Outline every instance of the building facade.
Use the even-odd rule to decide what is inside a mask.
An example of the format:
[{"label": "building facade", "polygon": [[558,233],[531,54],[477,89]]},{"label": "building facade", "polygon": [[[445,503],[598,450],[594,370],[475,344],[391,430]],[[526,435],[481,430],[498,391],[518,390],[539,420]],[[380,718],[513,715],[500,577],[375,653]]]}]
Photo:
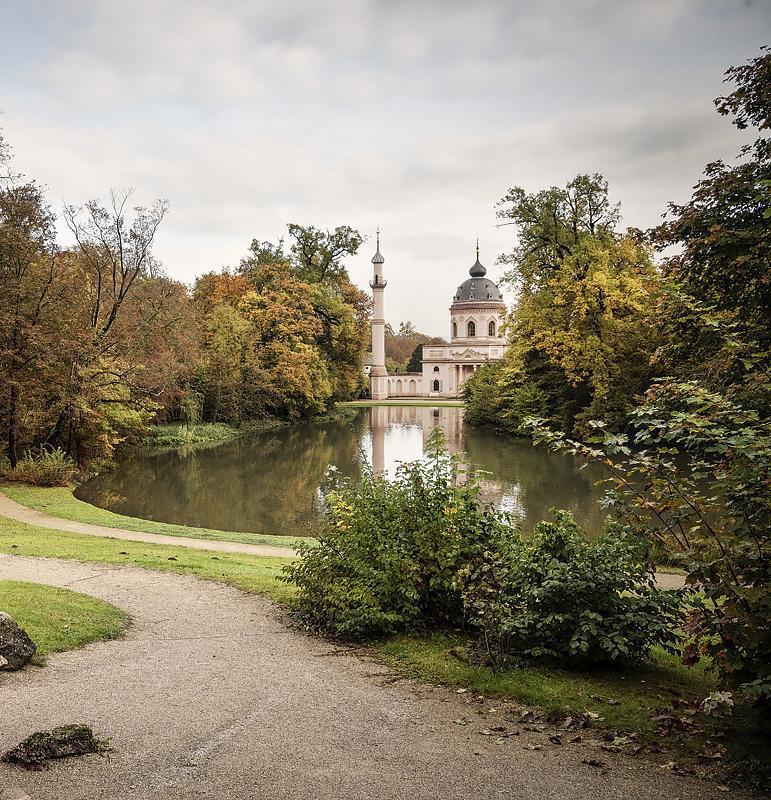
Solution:
[{"label": "building facade", "polygon": [[450,307],[449,344],[424,345],[422,355],[422,372],[388,376],[385,366],[384,329],[384,291],[386,283],[383,277],[384,259],[380,252],[378,230],[377,251],[373,259],[373,278],[370,283],[373,293],[372,345],[372,365],[369,372],[370,398],[377,399],[405,397],[442,398],[458,398],[466,380],[483,364],[502,359],[506,349],[506,342],[501,333],[505,307],[497,285],[486,277],[486,268],[480,263],[478,241],[475,262],[469,270],[469,277],[457,288]]}]

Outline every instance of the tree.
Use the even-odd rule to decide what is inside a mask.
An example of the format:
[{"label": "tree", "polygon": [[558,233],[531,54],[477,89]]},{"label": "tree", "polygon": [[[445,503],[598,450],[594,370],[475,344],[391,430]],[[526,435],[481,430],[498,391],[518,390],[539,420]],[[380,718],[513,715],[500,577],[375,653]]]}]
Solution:
[{"label": "tree", "polygon": [[248,323],[232,305],[223,303],[212,308],[203,320],[204,333],[201,356],[196,368],[196,388],[202,396],[204,418],[213,422],[221,421],[240,422],[243,415],[242,395],[244,391],[242,371],[243,357],[247,344]]},{"label": "tree", "polygon": [[[611,489],[606,499],[613,512],[651,544],[652,557],[664,557],[685,566],[694,594],[683,660],[690,665],[706,654],[725,688],[762,707],[764,721],[771,703],[771,627],[768,620],[771,607],[771,500],[771,428],[768,423],[771,394],[768,321],[770,293],[768,263],[771,204],[768,192],[771,141],[763,135],[740,152],[744,160],[731,168],[719,161],[708,165],[688,204],[668,206],[670,218],[652,234],[659,247],[678,245],[682,251],[666,260],[656,316],[662,321],[663,343],[655,363],[667,376],[655,380],[631,415],[633,436],[609,432],[603,421],[589,423],[596,433],[587,444],[569,439],[537,419],[528,420],[538,440],[602,463],[610,476]],[[720,114],[732,114],[737,128],[756,127],[760,133],[771,128],[771,52],[765,47],[759,56],[725,74],[737,85],[734,92],[715,101]]]},{"label": "tree", "polygon": [[104,338],[109,333],[134,285],[140,277],[153,277],[160,271],[152,256],[151,249],[158,229],[168,210],[168,202],[159,200],[149,209],[138,206],[133,209],[136,215],[130,224],[127,219],[128,204],[132,194],[131,190],[119,192],[111,190],[109,209],[93,199],[82,208],[71,206],[65,208],[65,220],[91,273],[91,325],[97,338]]},{"label": "tree", "polygon": [[319,283],[348,276],[342,259],[356,254],[364,239],[358,232],[349,226],[339,226],[332,231],[323,231],[312,226],[302,226],[291,222],[288,226],[289,233],[293,240],[290,250],[292,261],[299,278],[310,283]]},{"label": "tree", "polygon": [[411,371],[416,372],[421,372],[422,346],[429,343],[446,344],[445,340],[422,333],[417,331],[413,323],[409,321],[403,321],[399,324],[398,332],[394,332],[394,327],[386,323],[385,330],[385,347],[386,365],[389,372],[403,373]]},{"label": "tree", "polygon": [[406,372],[422,372],[422,360],[423,344],[417,344],[413,350],[406,367]]},{"label": "tree", "polygon": [[[518,245],[500,260],[509,267],[504,279],[518,290],[518,298],[507,322],[510,342],[503,367],[492,376],[479,376],[480,393],[471,382],[467,394],[468,402],[482,404],[469,417],[488,421],[494,412],[503,428],[516,429],[523,419],[517,411],[548,404],[551,419],[570,431],[598,414],[610,419],[616,427],[623,427],[634,396],[646,388],[649,378],[649,363],[656,341],[653,314],[656,292],[655,273],[650,250],[637,231],[615,232],[621,208],[609,200],[607,182],[599,175],[579,175],[563,188],[553,187],[529,195],[520,187],[512,188],[500,204],[499,216],[517,227]],[[497,398],[482,397],[491,386],[498,394]]]},{"label": "tree", "polygon": [[605,242],[612,237],[620,217],[620,205],[610,203],[607,182],[600,174],[577,176],[563,189],[554,186],[530,195],[521,187],[512,187],[498,205],[497,216],[504,221],[502,225],[515,225],[518,233],[518,244],[510,254],[502,255],[500,262],[510,267],[503,279],[527,291],[536,291],[544,280],[556,270],[586,236]]},{"label": "tree", "polygon": [[768,320],[771,316],[771,280],[769,276],[769,254],[771,250],[771,141],[765,133],[771,126],[771,51],[765,48],[745,65],[728,69],[726,80],[736,83],[735,91],[714,101],[720,114],[732,116],[737,129],[756,128],[760,137],[740,149],[740,163],[730,166],[719,160],[706,165],[704,178],[696,185],[691,201],[681,206],[670,202],[667,220],[652,232],[652,239],[660,249],[677,247],[680,252],[664,260],[664,271],[672,287],[662,319],[670,342],[660,358],[662,370],[720,387],[734,384],[738,392],[748,388],[744,367],[734,358],[735,348],[725,349],[726,337],[714,335],[714,326],[730,325],[741,340],[757,342],[757,349],[768,351],[771,339]]},{"label": "tree", "polygon": [[[78,348],[70,357],[68,383],[62,388],[57,421],[46,441],[63,445],[80,463],[94,457],[109,457],[115,445],[147,422],[159,405],[154,401],[163,388],[142,380],[143,367],[142,358],[147,352],[148,333],[165,302],[175,291],[167,292],[171,284],[156,283],[156,292],[139,293],[139,288],[147,281],[160,281],[163,273],[152,255],[152,246],[159,227],[168,210],[167,202],[159,201],[149,208],[135,207],[133,219],[129,219],[131,191],[111,191],[109,207],[92,200],[82,208],[67,206],[63,215],[76,241],[75,255],[82,280],[81,303],[84,319]],[[174,373],[175,364],[165,364]]]},{"label": "tree", "polygon": [[[24,391],[43,396],[46,371],[42,359],[48,350],[56,346],[56,332],[48,325],[47,311],[60,297],[59,253],[55,241],[54,218],[39,186],[33,182],[22,182],[8,170],[8,177],[3,180],[0,190],[0,370],[3,395],[7,400],[4,423],[8,457],[13,468],[17,465],[20,418],[20,410],[25,403]],[[8,152],[0,136],[0,166],[10,168]]]},{"label": "tree", "polygon": [[369,326],[370,298],[351,283],[344,262],[346,257],[356,254],[364,238],[350,226],[339,226],[332,232],[293,223],[287,226],[292,243],[288,253],[284,250],[283,239],[274,245],[266,241],[253,240],[249,255],[240,262],[239,274],[248,278],[259,293],[267,288],[266,280],[273,280],[281,271],[310,287],[310,297],[313,310],[321,325],[317,340],[332,384],[332,400],[346,400],[359,395],[362,385],[363,361],[369,339]]}]

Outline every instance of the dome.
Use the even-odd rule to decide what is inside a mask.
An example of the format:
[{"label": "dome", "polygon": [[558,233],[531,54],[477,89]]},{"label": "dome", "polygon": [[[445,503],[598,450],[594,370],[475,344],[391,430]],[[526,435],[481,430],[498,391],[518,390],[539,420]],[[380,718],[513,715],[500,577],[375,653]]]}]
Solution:
[{"label": "dome", "polygon": [[496,284],[484,277],[471,277],[464,282],[459,286],[453,299],[453,303],[474,302],[502,302],[502,296]]},{"label": "dome", "polygon": [[479,260],[479,242],[477,237],[476,252],[476,261],[469,270],[470,278],[459,286],[453,299],[453,303],[466,302],[502,302],[502,296],[496,284],[486,278],[486,269]]},{"label": "dome", "polygon": [[476,261],[472,266],[469,271],[470,276],[477,278],[486,276],[486,268],[480,263],[478,253]]}]

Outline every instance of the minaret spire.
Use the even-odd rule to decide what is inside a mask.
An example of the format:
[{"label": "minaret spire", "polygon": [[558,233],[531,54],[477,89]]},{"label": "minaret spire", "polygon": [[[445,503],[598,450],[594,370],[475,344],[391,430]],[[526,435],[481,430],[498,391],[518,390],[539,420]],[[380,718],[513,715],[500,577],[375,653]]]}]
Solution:
[{"label": "minaret spire", "polygon": [[373,296],[373,314],[371,324],[372,363],[370,373],[370,399],[385,399],[389,397],[388,386],[388,374],[385,367],[385,348],[384,290],[387,283],[383,276],[383,265],[385,260],[380,252],[379,245],[380,230],[378,225],[376,232],[376,252],[371,260],[373,265],[373,275],[370,285]]}]

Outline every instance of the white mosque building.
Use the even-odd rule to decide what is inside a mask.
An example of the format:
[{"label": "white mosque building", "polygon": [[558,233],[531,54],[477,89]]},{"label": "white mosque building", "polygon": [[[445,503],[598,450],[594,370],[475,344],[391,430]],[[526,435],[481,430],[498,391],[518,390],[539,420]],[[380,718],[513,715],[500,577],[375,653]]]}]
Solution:
[{"label": "white mosque building", "polygon": [[372,352],[369,379],[370,396],[373,400],[410,397],[437,398],[458,398],[466,379],[483,364],[502,359],[507,346],[501,334],[505,306],[498,286],[486,277],[486,268],[479,262],[479,247],[477,241],[476,260],[468,272],[470,276],[457,289],[451,303],[449,324],[450,344],[423,345],[422,360],[422,372],[388,375],[385,366],[385,339],[384,294],[387,283],[383,276],[384,258],[380,252],[378,231],[376,253],[372,259],[373,277],[369,284],[373,291]]}]

